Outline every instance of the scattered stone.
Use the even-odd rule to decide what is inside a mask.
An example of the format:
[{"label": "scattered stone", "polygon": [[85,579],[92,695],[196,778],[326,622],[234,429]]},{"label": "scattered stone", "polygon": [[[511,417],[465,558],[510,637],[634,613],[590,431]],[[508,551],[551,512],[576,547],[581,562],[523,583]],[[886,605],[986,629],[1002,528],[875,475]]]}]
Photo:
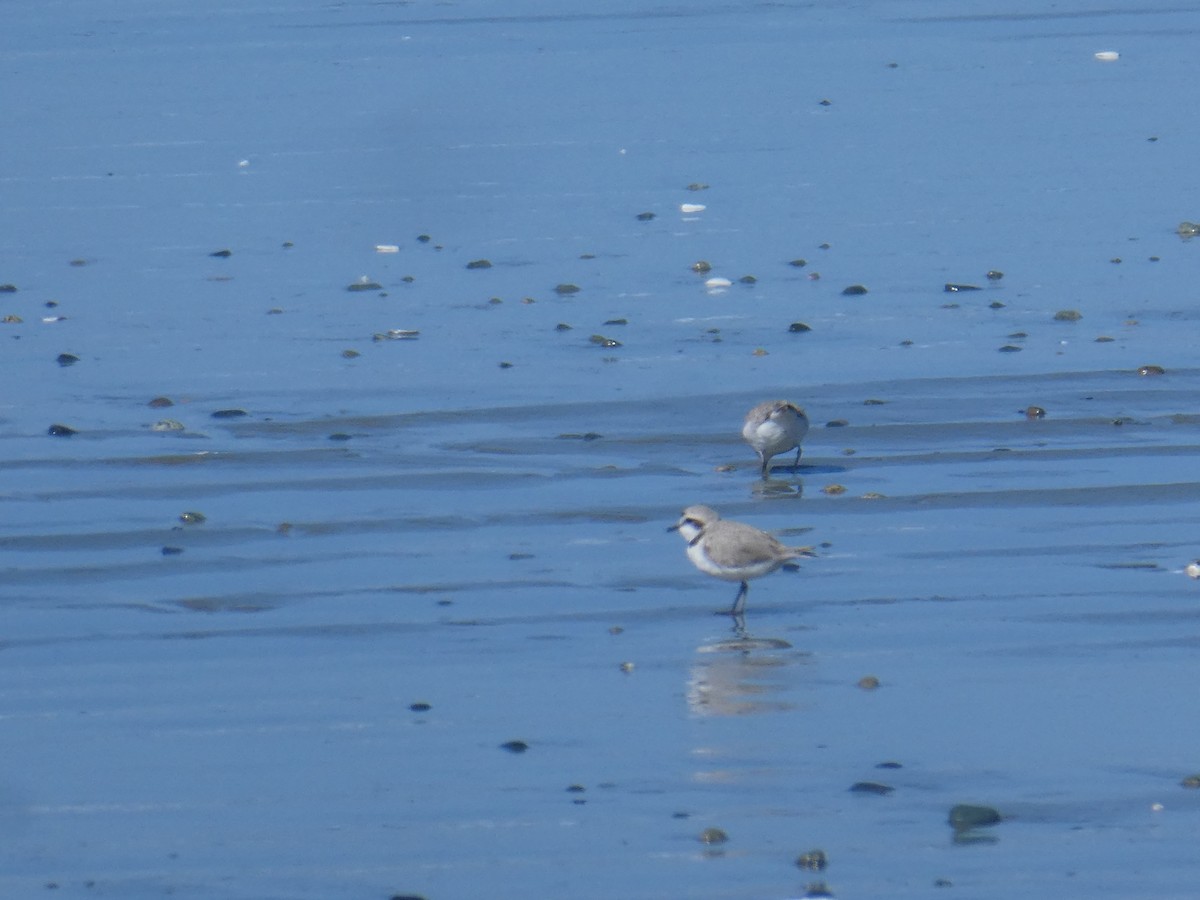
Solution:
[{"label": "scattered stone", "polygon": [[1124,261],[1119,257],[1115,257],[1110,259],[1110,263],[1115,264],[1120,264]]},{"label": "scattered stone", "polygon": [[572,283],[560,283],[554,287],[555,293],[561,296],[571,295],[580,292],[581,288],[577,285]]},{"label": "scattered stone", "polygon": [[77,430],[69,426],[62,424],[52,424],[48,429],[47,433],[52,436],[71,436],[78,433]]},{"label": "scattered stone", "polygon": [[589,337],[589,342],[599,345],[606,348],[615,348],[623,346],[620,342],[599,334],[594,334]]},{"label": "scattered stone", "polygon": [[868,294],[868,289],[864,286],[860,284],[855,284],[847,287],[841,292],[843,296],[856,296]]},{"label": "scattered stone", "polygon": [[244,417],[250,414],[245,410],[238,408],[231,408],[214,411],[210,416],[215,419],[231,419]]},{"label": "scattered stone", "polygon": [[408,708],[410,711],[417,712],[429,712],[433,707],[427,702],[419,701],[410,704]]},{"label": "scattered stone", "polygon": [[815,882],[807,885],[803,898],[814,900],[817,898],[831,898],[835,896],[824,882]]},{"label": "scattered stone", "polygon": [[592,432],[585,433],[564,433],[557,435],[558,439],[571,440],[579,440],[589,442],[603,438],[600,433]]},{"label": "scattered stone", "polygon": [[1182,221],[1177,227],[1176,231],[1181,237],[1188,238],[1193,237],[1200,233],[1200,225],[1189,221]]},{"label": "scattered stone", "polygon": [[370,280],[367,276],[362,276],[359,281],[354,282],[347,286],[346,290],[352,292],[379,291],[383,289],[382,285],[377,282]]},{"label": "scattered stone", "polygon": [[479,259],[473,260],[466,264],[466,268],[471,270],[482,269],[487,269],[492,267],[492,263],[487,258],[483,258]]},{"label": "scattered stone", "polygon": [[1023,412],[1024,416],[1028,419],[1032,420],[1045,418],[1046,414],[1046,410],[1044,408],[1037,406],[1028,406]]},{"label": "scattered stone", "polygon": [[797,258],[789,261],[788,265],[798,268],[802,268],[807,266],[807,260],[802,258]]},{"label": "scattered stone", "polygon": [[860,781],[855,783],[849,788],[850,792],[861,793],[884,796],[894,792],[894,788],[888,785],[876,782],[864,781]]},{"label": "scattered stone", "polygon": [[838,484],[828,484],[820,490],[827,495],[835,496],[846,493],[847,489],[844,485]]},{"label": "scattered stone", "polygon": [[14,285],[10,283],[6,283],[4,284],[0,284],[0,293],[14,293],[18,291],[18,288]]},{"label": "scattered stone", "polygon": [[978,827],[990,826],[999,823],[1002,819],[1001,815],[992,807],[961,804],[953,807],[949,812],[948,823],[957,831],[963,831]]},{"label": "scattered stone", "polygon": [[1007,305],[999,301],[993,301],[988,304],[990,309],[996,310],[1004,308]]},{"label": "scattered stone", "polygon": [[228,249],[224,249],[209,253],[209,256],[215,258],[228,258],[232,256],[232,251]]},{"label": "scattered stone", "polygon": [[57,364],[61,367],[69,367],[80,361],[79,357],[73,354],[67,353],[61,353],[56,358]]},{"label": "scattered stone", "polygon": [[752,355],[758,357],[762,357],[770,354],[765,348],[758,347],[760,348],[756,348],[752,351]]},{"label": "scattered stone", "polygon": [[1000,271],[996,270],[989,270],[986,274],[987,279],[992,281],[996,281],[1000,280],[1004,277],[1004,273]]},{"label": "scattered stone", "polygon": [[161,549],[161,554],[165,556],[179,555],[184,552],[184,548],[173,546],[163,546]]},{"label": "scattered stone", "polygon": [[731,287],[732,283],[729,279],[721,277],[712,277],[705,281],[705,286],[711,290],[722,290]]},{"label": "scattered stone", "polygon": [[429,243],[432,239],[430,235],[422,233],[423,234],[418,235],[416,239],[418,242],[425,243]]},{"label": "scattered stone", "polygon": [[195,511],[185,511],[179,515],[179,520],[185,524],[201,524],[206,522],[207,518],[203,513]]},{"label": "scattered stone", "polygon": [[500,745],[501,749],[514,754],[524,753],[529,749],[529,745],[525,741],[519,740],[511,740]]},{"label": "scattered stone", "polygon": [[692,183],[687,186],[687,190],[695,192],[709,189],[709,185],[705,183]]},{"label": "scattered stone", "polygon": [[185,427],[181,422],[171,419],[163,419],[156,422],[151,426],[151,430],[155,432],[175,432],[184,431]]},{"label": "scattered stone", "polygon": [[513,368],[514,364],[508,361],[502,361],[498,364],[500,368],[505,369]]},{"label": "scattered stone", "polygon": [[944,287],[944,292],[957,293],[955,292],[975,291],[982,290],[979,286],[968,284],[946,283]]},{"label": "scattered stone", "polygon": [[726,832],[719,828],[712,827],[704,829],[699,835],[697,839],[702,843],[710,845],[717,845],[727,843],[729,838]]},{"label": "scattered stone", "polygon": [[823,106],[828,107],[832,105],[832,101],[828,99],[823,99],[819,101],[819,105]]},{"label": "scattered stone", "polygon": [[863,406],[877,406],[886,405],[888,401],[883,400],[879,399],[870,398],[863,401]]},{"label": "scattered stone", "polygon": [[828,867],[828,861],[826,853],[820,849],[815,849],[804,853],[800,854],[795,861],[796,866],[802,869],[813,871],[822,871]]},{"label": "scattered stone", "polygon": [[567,331],[572,330],[573,326],[565,323],[560,322],[555,326],[555,330],[559,332],[563,332]]},{"label": "scattered stone", "polygon": [[623,326],[628,324],[628,320],[625,318],[618,318],[614,319],[611,319],[604,322],[604,325],[607,326],[611,325],[616,326],[618,325]]},{"label": "scattered stone", "polygon": [[337,432],[329,434],[327,440],[338,442],[344,442],[349,441],[353,438],[351,434],[343,432]]},{"label": "scattered stone", "polygon": [[903,768],[901,763],[894,761],[885,761],[876,765],[876,768],[881,769],[897,770]]},{"label": "scattered stone", "polygon": [[1017,346],[1011,345],[1005,345],[999,348],[999,352],[1005,353],[1009,353],[1020,352],[1023,348]]},{"label": "scattered stone", "polygon": [[1137,373],[1140,376],[1160,376],[1165,374],[1165,370],[1163,367],[1156,365],[1143,365],[1138,368]]},{"label": "scattered stone", "polygon": [[1082,320],[1082,314],[1077,310],[1069,309],[1071,310],[1061,310],[1056,312],[1053,317],[1054,321],[1071,322]]},{"label": "scattered stone", "polygon": [[174,405],[173,401],[169,398],[165,396],[156,396],[147,403],[148,407],[153,408],[167,408]]},{"label": "scattered stone", "polygon": [[878,677],[871,675],[867,675],[858,680],[857,685],[860,689],[867,690],[873,690],[877,689],[881,686],[881,682]]},{"label": "scattered stone", "polygon": [[420,334],[419,330],[401,329],[392,329],[383,333],[377,333],[372,336],[374,342],[402,340],[414,340],[418,338]]},{"label": "scattered stone", "polygon": [[712,264],[705,260],[699,260],[690,267],[692,271],[701,274],[709,273],[712,269]]},{"label": "scattered stone", "polygon": [[1115,339],[1110,336],[1102,335],[1095,338],[1094,342],[1099,343],[1105,343],[1114,342]]},{"label": "scattered stone", "polygon": [[353,359],[357,358],[361,355],[359,351],[352,349],[345,349],[341,352],[341,356],[345,359]]},{"label": "scattered stone", "polygon": [[789,333],[805,333],[813,330],[810,326],[803,322],[796,321],[790,324],[788,328]]},{"label": "scattered stone", "polygon": [[19,324],[23,323],[23,319],[19,316],[14,314],[8,314],[1,318],[0,319],[0,323],[11,324]]},{"label": "scattered stone", "polygon": [[650,221],[656,218],[656,213],[647,211],[640,213],[635,217],[639,221]]},{"label": "scattered stone", "polygon": [[834,419],[836,420],[831,420],[826,423],[825,427],[830,428],[847,427],[850,423],[844,419]]},{"label": "scattered stone", "polygon": [[740,283],[748,285],[752,285],[756,284],[758,279],[754,276],[749,274],[740,277],[739,280]]}]

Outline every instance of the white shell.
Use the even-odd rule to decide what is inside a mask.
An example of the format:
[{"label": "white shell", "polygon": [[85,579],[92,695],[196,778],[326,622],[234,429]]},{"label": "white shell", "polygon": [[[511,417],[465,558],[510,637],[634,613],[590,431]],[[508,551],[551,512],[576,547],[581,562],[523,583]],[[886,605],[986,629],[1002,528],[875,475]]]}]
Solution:
[{"label": "white shell", "polygon": [[721,277],[714,277],[707,280],[706,279],[705,286],[710,289],[721,289],[730,287],[732,284],[731,280]]},{"label": "white shell", "polygon": [[1116,61],[1121,57],[1118,51],[1101,51],[1094,54],[1096,60],[1103,61]]},{"label": "white shell", "polygon": [[389,254],[394,253],[398,253],[400,249],[398,245],[394,245],[378,244],[374,248],[377,253],[385,253]]},{"label": "white shell", "polygon": [[687,214],[698,213],[705,210],[707,206],[700,204],[695,204],[685,203],[680,205],[680,212]]}]

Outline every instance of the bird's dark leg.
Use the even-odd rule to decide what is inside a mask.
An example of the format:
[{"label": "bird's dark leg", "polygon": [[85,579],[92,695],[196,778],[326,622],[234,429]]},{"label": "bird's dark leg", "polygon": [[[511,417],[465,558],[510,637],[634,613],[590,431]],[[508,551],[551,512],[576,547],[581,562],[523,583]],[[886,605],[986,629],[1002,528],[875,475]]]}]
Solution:
[{"label": "bird's dark leg", "polygon": [[801,455],[802,451],[800,446],[797,444],[797,451],[795,463],[794,468],[797,472],[799,470]]},{"label": "bird's dark leg", "polygon": [[742,581],[733,605],[730,611],[730,615],[736,618],[741,618],[743,614],[745,606],[745,599],[748,592],[748,581]]}]

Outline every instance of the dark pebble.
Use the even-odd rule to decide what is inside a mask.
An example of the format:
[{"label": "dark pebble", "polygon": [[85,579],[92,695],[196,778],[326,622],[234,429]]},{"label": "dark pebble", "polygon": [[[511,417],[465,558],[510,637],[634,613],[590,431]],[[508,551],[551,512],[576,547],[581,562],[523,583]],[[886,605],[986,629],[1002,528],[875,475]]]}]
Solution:
[{"label": "dark pebble", "polygon": [[244,417],[248,415],[247,410],[236,408],[218,410],[211,413],[211,417],[217,419],[230,419]]},{"label": "dark pebble", "polygon": [[165,556],[178,555],[183,553],[184,549],[180,547],[170,546],[163,546],[161,549],[161,554]]},{"label": "dark pebble", "polygon": [[525,742],[520,740],[513,740],[501,744],[500,748],[510,753],[517,754],[524,753],[529,749],[529,745]]},{"label": "dark pebble", "polygon": [[601,433],[591,432],[585,433],[565,433],[558,435],[558,439],[592,441],[602,438]]},{"label": "dark pebble", "polygon": [[807,260],[802,258],[798,258],[789,261],[788,265],[794,267],[801,268],[807,266]]},{"label": "dark pebble", "polygon": [[332,433],[328,436],[328,440],[342,442],[352,440],[352,435],[341,432],[335,432],[337,433]]},{"label": "dark pebble", "polygon": [[594,334],[589,337],[590,342],[606,348],[615,348],[623,346],[619,341],[598,334]]},{"label": "dark pebble", "polygon": [[745,275],[739,278],[740,283],[748,285],[752,285],[757,283],[757,278],[752,275]]},{"label": "dark pebble", "polygon": [[389,900],[427,900],[423,895],[401,894],[395,894],[390,897]]},{"label": "dark pebble", "polygon": [[149,401],[147,405],[151,408],[166,408],[174,405],[173,401],[164,396],[158,396]]},{"label": "dark pebble", "polygon": [[57,364],[61,367],[69,367],[80,361],[79,357],[73,354],[67,353],[61,353],[56,358]]},{"label": "dark pebble", "polygon": [[1144,365],[1138,368],[1137,373],[1140,376],[1159,376],[1165,374],[1165,370],[1163,367],[1156,365]]},{"label": "dark pebble", "polygon": [[422,243],[429,243],[431,240],[431,236],[427,234],[419,234],[416,239]]},{"label": "dark pebble", "polygon": [[834,895],[824,882],[817,882],[807,886],[806,890],[803,896],[805,898],[832,898]]},{"label": "dark pebble", "polygon": [[831,420],[826,423],[825,427],[832,428],[845,427],[849,425],[848,421],[844,419],[838,419],[836,420]]},{"label": "dark pebble", "polygon": [[1180,785],[1185,788],[1192,789],[1200,788],[1200,775],[1193,774],[1181,780]]},{"label": "dark pebble", "polygon": [[466,265],[466,269],[487,269],[492,267],[492,263],[487,259],[478,259],[470,261]]},{"label": "dark pebble", "polygon": [[502,361],[498,364],[501,369],[506,369],[513,368],[514,364],[508,361]]},{"label": "dark pebble", "polygon": [[567,787],[566,791],[570,793],[582,793],[586,791],[586,789],[583,785],[577,784],[572,784]]},{"label": "dark pebble", "polygon": [[893,792],[895,788],[881,783],[865,781],[853,783],[853,785],[849,788],[850,792],[871,794],[885,796]]},{"label": "dark pebble", "polygon": [[709,273],[712,269],[712,264],[705,260],[701,260],[696,262],[690,267],[692,271],[701,274]]},{"label": "dark pebble", "polygon": [[847,286],[842,292],[842,296],[853,296],[864,295],[868,293],[868,289],[864,286],[860,284]]},{"label": "dark pebble", "polygon": [[1023,413],[1027,419],[1040,419],[1045,418],[1046,414],[1045,409],[1037,406],[1028,406],[1023,412]]},{"label": "dark pebble", "polygon": [[897,770],[903,768],[901,763],[894,761],[885,761],[876,765],[875,768],[882,769]]},{"label": "dark pebble", "polygon": [[1003,272],[996,270],[990,270],[985,274],[988,280],[996,281],[1001,280],[1004,276]]},{"label": "dark pebble", "polygon": [[999,823],[1002,819],[1001,815],[992,807],[961,804],[953,807],[949,812],[948,823],[956,830],[960,831],[978,827],[989,826]]},{"label": "dark pebble", "polygon": [[623,326],[628,324],[628,320],[624,318],[618,318],[616,319],[611,319],[604,322],[604,325],[608,326],[611,325],[619,325]]},{"label": "dark pebble", "polygon": [[1005,345],[999,348],[999,352],[1006,353],[1020,352],[1023,348],[1012,345]]},{"label": "dark pebble", "polygon": [[636,218],[639,221],[648,221],[652,220],[656,218],[656,214],[652,212],[642,212],[637,215]]},{"label": "dark pebble", "polygon": [[561,296],[570,295],[577,293],[582,289],[579,286],[572,283],[559,283],[554,289],[555,293]]},{"label": "dark pebble", "polygon": [[723,844],[728,842],[729,838],[726,832],[719,828],[712,827],[704,829],[696,838],[701,842],[707,844]]},{"label": "dark pebble", "polygon": [[1077,310],[1060,310],[1055,313],[1053,317],[1054,321],[1074,322],[1082,319],[1082,314]]},{"label": "dark pebble", "polygon": [[185,511],[179,515],[179,520],[186,524],[203,524],[206,520],[206,516],[202,513],[194,511]]},{"label": "dark pebble", "polygon": [[383,290],[382,285],[376,282],[367,280],[352,283],[345,288],[351,292],[376,291]]},{"label": "dark pebble", "polygon": [[982,290],[979,286],[967,284],[946,283],[944,287],[944,292],[952,292],[975,291]]},{"label": "dark pebble", "polygon": [[821,871],[827,868],[828,862],[826,853],[820,849],[815,849],[802,854],[796,858],[795,864],[800,868],[813,871]]},{"label": "dark pebble", "polygon": [[999,301],[993,301],[989,304],[989,308],[995,310],[1005,308],[1006,304]]},{"label": "dark pebble", "polygon": [[209,254],[210,257],[219,258],[228,258],[232,256],[232,251],[228,249],[222,249]]},{"label": "dark pebble", "polygon": [[790,324],[788,328],[789,333],[804,333],[812,330],[810,326],[803,322],[796,321]]},{"label": "dark pebble", "polygon": [[10,283],[0,284],[0,293],[13,293],[17,292],[18,288],[14,285]]},{"label": "dark pebble", "polygon": [[52,436],[70,436],[76,434],[77,430],[69,426],[61,424],[52,424],[48,429],[48,434]]},{"label": "dark pebble", "polygon": [[410,711],[417,712],[426,712],[431,710],[432,708],[431,704],[424,702],[415,702],[409,705]]}]

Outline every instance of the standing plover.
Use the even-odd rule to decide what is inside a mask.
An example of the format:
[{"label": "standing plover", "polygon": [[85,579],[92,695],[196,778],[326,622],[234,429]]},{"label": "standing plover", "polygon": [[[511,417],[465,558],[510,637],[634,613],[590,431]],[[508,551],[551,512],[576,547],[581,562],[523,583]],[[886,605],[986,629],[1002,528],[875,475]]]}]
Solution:
[{"label": "standing plover", "polygon": [[769,574],[791,560],[816,556],[810,549],[786,547],[770,534],[744,523],[721,519],[718,513],[707,506],[693,505],[684,510],[678,522],[667,530],[677,530],[687,542],[687,556],[700,571],[723,580],[740,582],[740,587],[729,614],[739,618],[744,610],[749,580]]},{"label": "standing plover", "polygon": [[799,466],[801,451],[800,443],[808,431],[809,422],[804,410],[792,403],[781,400],[759,403],[747,413],[742,431],[743,437],[759,455],[762,463],[762,477],[768,477],[770,459],[774,456],[796,449],[796,466]]}]

